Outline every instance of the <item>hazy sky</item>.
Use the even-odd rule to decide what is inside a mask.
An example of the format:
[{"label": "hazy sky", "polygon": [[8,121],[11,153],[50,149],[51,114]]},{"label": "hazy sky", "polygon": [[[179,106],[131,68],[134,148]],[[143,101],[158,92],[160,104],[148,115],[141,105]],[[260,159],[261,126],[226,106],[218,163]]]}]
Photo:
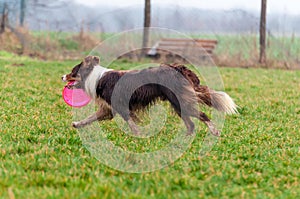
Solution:
[{"label": "hazy sky", "polygon": [[[215,9],[219,9],[223,10],[230,9],[240,8],[259,11],[261,4],[261,0],[151,0],[152,4],[168,4],[182,6],[187,6],[201,8]],[[292,14],[296,15],[300,15],[300,0],[267,0],[268,4],[268,13],[277,13],[275,12]],[[74,0],[80,3],[91,6],[98,5],[96,4],[103,5],[112,5],[122,7],[132,6],[142,4],[144,4],[144,0]]]}]

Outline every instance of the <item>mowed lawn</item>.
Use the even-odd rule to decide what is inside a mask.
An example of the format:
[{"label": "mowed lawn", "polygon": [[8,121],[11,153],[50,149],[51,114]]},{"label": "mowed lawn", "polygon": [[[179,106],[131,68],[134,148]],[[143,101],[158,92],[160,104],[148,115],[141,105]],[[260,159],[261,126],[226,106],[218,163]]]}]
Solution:
[{"label": "mowed lawn", "polygon": [[[64,85],[60,80],[61,75],[67,73],[76,62],[45,62],[15,57],[5,53],[0,54],[0,82],[1,88],[0,103],[0,198],[7,198],[188,198],[298,198],[300,194],[300,71],[267,70],[263,69],[220,68],[226,90],[235,100],[240,107],[240,115],[227,116],[221,137],[211,151],[203,158],[199,158],[202,140],[206,132],[206,128],[203,124],[189,150],[178,160],[164,169],[150,173],[134,174],[120,172],[101,164],[82,144],[78,132],[71,127],[72,117],[72,109],[65,104],[61,96],[61,92]],[[127,135],[116,130],[110,138],[119,143],[128,142]],[[148,147],[153,148],[161,143],[161,139],[155,139],[155,142],[148,143]],[[130,68],[130,63],[119,63],[119,67],[124,68]],[[167,140],[169,135],[161,135],[163,140]],[[131,138],[130,142],[134,143],[136,139]],[[109,121],[102,125],[110,125]],[[171,119],[168,125],[173,125]]]}]

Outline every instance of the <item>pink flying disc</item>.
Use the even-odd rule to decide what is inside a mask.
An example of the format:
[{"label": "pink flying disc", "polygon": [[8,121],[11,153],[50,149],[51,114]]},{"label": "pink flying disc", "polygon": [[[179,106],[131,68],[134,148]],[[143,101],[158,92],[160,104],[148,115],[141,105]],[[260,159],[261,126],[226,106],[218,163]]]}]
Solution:
[{"label": "pink flying disc", "polygon": [[[85,106],[90,102],[91,98],[85,93],[83,89],[78,89],[76,88],[70,89],[66,86],[65,86],[62,93],[65,103],[69,105],[69,106],[76,107],[81,107]],[[72,81],[67,84],[68,85],[74,85],[75,83],[75,81]]]}]

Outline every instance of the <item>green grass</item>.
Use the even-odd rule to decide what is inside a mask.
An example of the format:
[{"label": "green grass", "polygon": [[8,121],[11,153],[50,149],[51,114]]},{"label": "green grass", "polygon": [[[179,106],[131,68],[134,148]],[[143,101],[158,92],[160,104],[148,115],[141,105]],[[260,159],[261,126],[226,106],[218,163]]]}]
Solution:
[{"label": "green grass", "polygon": [[[299,120],[300,112],[300,88],[299,83],[300,71],[290,71],[255,69],[220,68],[220,72],[223,78],[226,90],[236,101],[240,108],[240,114],[227,117],[222,136],[209,154],[203,158],[199,158],[202,140],[206,132],[206,127],[202,125],[191,147],[182,157],[169,167],[152,173],[136,174],[123,173],[109,168],[98,162],[82,145],[78,132],[71,127],[72,117],[72,109],[65,104],[61,96],[61,90],[64,84],[60,80],[61,75],[67,73],[76,62],[43,62],[23,57],[19,58],[4,52],[0,52],[0,77],[1,92],[0,99],[1,103],[0,110],[0,198],[9,198],[14,194],[16,198],[296,198],[300,196]],[[131,149],[136,151],[154,150],[164,144],[162,140],[167,140],[174,135],[160,134],[160,139],[152,139],[156,142],[140,141],[133,138],[127,140],[125,135],[116,129],[109,136],[111,140],[120,145],[127,146],[131,141],[137,145]],[[176,122],[171,113],[168,128],[176,127]],[[121,69],[130,67],[131,63],[118,63]],[[103,122],[105,127],[115,129],[111,122]]]}]

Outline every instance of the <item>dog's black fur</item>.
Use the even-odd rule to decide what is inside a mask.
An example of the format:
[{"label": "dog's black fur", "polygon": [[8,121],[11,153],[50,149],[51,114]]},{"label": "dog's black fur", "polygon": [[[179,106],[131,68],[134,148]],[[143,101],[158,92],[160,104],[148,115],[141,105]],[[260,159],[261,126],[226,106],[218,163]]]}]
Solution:
[{"label": "dog's black fur", "polygon": [[[196,97],[194,93],[190,88],[189,82],[180,74],[171,68],[164,66],[162,67],[154,68],[150,68],[138,71],[130,71],[126,72],[112,71],[107,72],[99,81],[96,91],[98,97],[104,99],[112,108],[112,109],[118,113],[127,121],[129,118],[135,111],[143,109],[159,100],[168,100],[179,116],[184,112],[190,112],[194,110],[193,105],[195,106],[196,101]],[[114,98],[114,103],[112,103],[112,96],[114,91],[116,93]],[[127,109],[130,112],[126,112]]]}]

